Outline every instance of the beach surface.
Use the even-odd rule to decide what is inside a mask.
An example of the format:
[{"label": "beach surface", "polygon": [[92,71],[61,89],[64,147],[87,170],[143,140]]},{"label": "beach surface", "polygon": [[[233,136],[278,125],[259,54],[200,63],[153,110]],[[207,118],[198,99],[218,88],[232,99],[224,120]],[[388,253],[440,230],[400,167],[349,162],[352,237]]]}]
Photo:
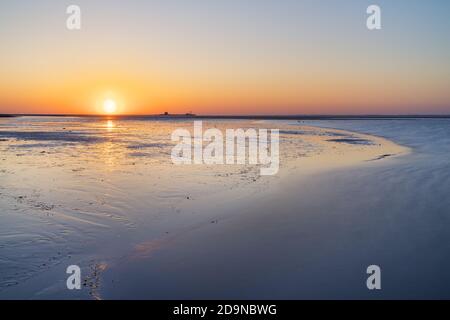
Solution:
[{"label": "beach surface", "polygon": [[[438,202],[428,217],[423,216],[423,206],[407,201],[414,186],[403,181],[408,176],[397,172],[417,165],[416,149],[406,141],[401,145],[381,136],[389,130],[378,131],[369,125],[361,129],[347,123],[300,123],[296,121],[206,121],[203,128],[280,128],[280,172],[275,176],[260,176],[258,166],[174,166],[170,159],[170,132],[176,128],[192,128],[192,121],[144,121],[116,119],[23,118],[3,119],[0,125],[1,171],[0,202],[2,224],[0,228],[1,257],[0,298],[67,299],[252,299],[446,297],[449,291],[440,282],[449,275],[435,271],[449,262],[443,254],[448,245],[439,241],[449,222]],[[366,285],[366,268],[372,264],[381,265],[383,272],[383,290],[379,292],[368,291]],[[83,277],[83,290],[67,291],[65,269],[72,264],[81,266]],[[421,260],[416,252],[422,252],[429,260]]]}]

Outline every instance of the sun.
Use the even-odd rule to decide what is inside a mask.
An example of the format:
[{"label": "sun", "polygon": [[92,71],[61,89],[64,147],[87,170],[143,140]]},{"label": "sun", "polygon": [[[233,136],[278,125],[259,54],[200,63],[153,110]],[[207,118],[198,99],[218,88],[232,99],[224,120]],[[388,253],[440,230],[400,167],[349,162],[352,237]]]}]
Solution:
[{"label": "sun", "polygon": [[115,101],[111,99],[108,99],[104,101],[103,105],[103,109],[105,113],[110,114],[115,113],[117,109],[117,106]]}]

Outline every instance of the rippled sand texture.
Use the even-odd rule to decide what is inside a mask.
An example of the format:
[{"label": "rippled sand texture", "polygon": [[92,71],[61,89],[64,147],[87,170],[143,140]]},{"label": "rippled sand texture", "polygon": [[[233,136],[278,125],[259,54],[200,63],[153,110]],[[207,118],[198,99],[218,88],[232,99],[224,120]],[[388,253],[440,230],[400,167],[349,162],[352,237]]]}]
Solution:
[{"label": "rippled sand texture", "polygon": [[[381,138],[346,131],[303,126],[294,123],[239,121],[209,121],[203,123],[203,128],[280,128],[280,170],[277,176],[260,177],[258,166],[242,165],[203,165],[175,166],[171,161],[170,155],[173,144],[169,138],[175,128],[193,129],[193,121],[169,120],[165,121],[130,119],[20,117],[0,119],[0,298],[101,298],[97,288],[101,285],[100,273],[119,260],[135,261],[151,255],[180,234],[193,232],[203,226],[215,223],[231,211],[239,213],[241,199],[248,199],[257,194],[275,192],[284,179],[293,175],[310,174],[321,170],[358,164],[369,165],[373,161],[408,153],[408,149]],[[80,265],[85,272],[82,292],[73,293],[65,289],[65,268],[71,264]]]}]

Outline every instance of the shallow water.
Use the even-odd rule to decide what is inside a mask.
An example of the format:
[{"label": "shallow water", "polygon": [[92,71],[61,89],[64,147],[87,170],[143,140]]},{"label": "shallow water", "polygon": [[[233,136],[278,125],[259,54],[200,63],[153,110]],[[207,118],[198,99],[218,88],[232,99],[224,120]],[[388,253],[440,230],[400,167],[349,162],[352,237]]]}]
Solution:
[{"label": "shallow water", "polygon": [[[281,166],[279,176],[261,177],[257,166],[174,166],[170,159],[171,148],[170,133],[176,128],[192,127],[192,121],[170,120],[34,117],[0,119],[0,270],[0,298],[253,298],[366,297],[364,264],[372,259],[387,268],[387,277],[395,284],[397,279],[415,279],[415,286],[395,286],[384,292],[389,297],[415,297],[424,294],[447,298],[449,291],[443,283],[450,278],[440,268],[449,265],[448,203],[445,196],[449,188],[449,122],[445,120],[388,120],[316,121],[295,126],[290,122],[209,121],[205,126],[222,128],[280,127]],[[305,124],[335,128],[383,136],[412,148],[414,153],[384,161],[385,154],[377,141],[368,137],[341,131],[304,127]],[[353,167],[297,178],[304,163],[295,161],[302,158],[314,163],[325,158],[325,167],[335,168],[330,162],[349,162]],[[65,266],[78,264],[84,271],[85,286],[80,293],[65,290]],[[366,160],[384,159],[358,166],[350,159],[360,154],[366,155]],[[412,259],[418,251],[424,260]],[[320,290],[318,283],[326,283],[327,289]],[[291,268],[299,264],[304,269]],[[285,177],[292,177],[288,184]]]},{"label": "shallow water", "polygon": [[[408,156],[400,158],[394,163],[367,170],[355,169],[349,174],[345,172],[336,173],[333,178],[335,182],[331,187],[322,186],[322,191],[317,193],[333,202],[334,212],[344,214],[345,219],[356,219],[344,223],[353,223],[349,231],[361,233],[355,240],[359,242],[353,248],[362,251],[357,254],[351,250],[351,245],[341,256],[343,267],[346,260],[350,266],[357,258],[379,264],[385,268],[385,289],[377,296],[391,298],[450,298],[450,277],[448,271],[450,267],[450,200],[448,196],[450,189],[450,119],[420,119],[398,120],[388,119],[384,120],[365,120],[305,121],[304,124],[362,132],[384,137],[411,148],[413,152]],[[362,289],[358,290],[351,286],[334,287],[333,297],[345,296],[356,297],[374,297]]]}]

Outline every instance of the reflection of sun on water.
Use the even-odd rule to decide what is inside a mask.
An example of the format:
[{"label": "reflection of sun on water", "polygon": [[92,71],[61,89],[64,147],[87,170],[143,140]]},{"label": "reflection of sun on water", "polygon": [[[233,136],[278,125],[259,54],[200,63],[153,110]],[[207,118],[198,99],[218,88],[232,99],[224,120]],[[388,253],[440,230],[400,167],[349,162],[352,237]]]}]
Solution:
[{"label": "reflection of sun on water", "polygon": [[101,158],[103,163],[103,168],[107,170],[111,170],[115,167],[117,163],[116,159],[117,153],[116,151],[117,147],[113,142],[106,142],[102,144],[100,150],[101,154]]},{"label": "reflection of sun on water", "polygon": [[[117,162],[117,145],[112,141],[108,141],[101,144],[100,145],[101,158],[103,162],[104,166],[105,169],[109,170],[116,166]],[[108,132],[109,132],[113,131],[116,125],[114,121],[110,119],[107,119],[105,124],[104,126]],[[110,137],[110,134],[105,135],[109,137]]]},{"label": "reflection of sun on water", "polygon": [[111,131],[115,126],[114,122],[112,121],[114,120],[107,120],[106,127],[108,130],[109,131]]}]

